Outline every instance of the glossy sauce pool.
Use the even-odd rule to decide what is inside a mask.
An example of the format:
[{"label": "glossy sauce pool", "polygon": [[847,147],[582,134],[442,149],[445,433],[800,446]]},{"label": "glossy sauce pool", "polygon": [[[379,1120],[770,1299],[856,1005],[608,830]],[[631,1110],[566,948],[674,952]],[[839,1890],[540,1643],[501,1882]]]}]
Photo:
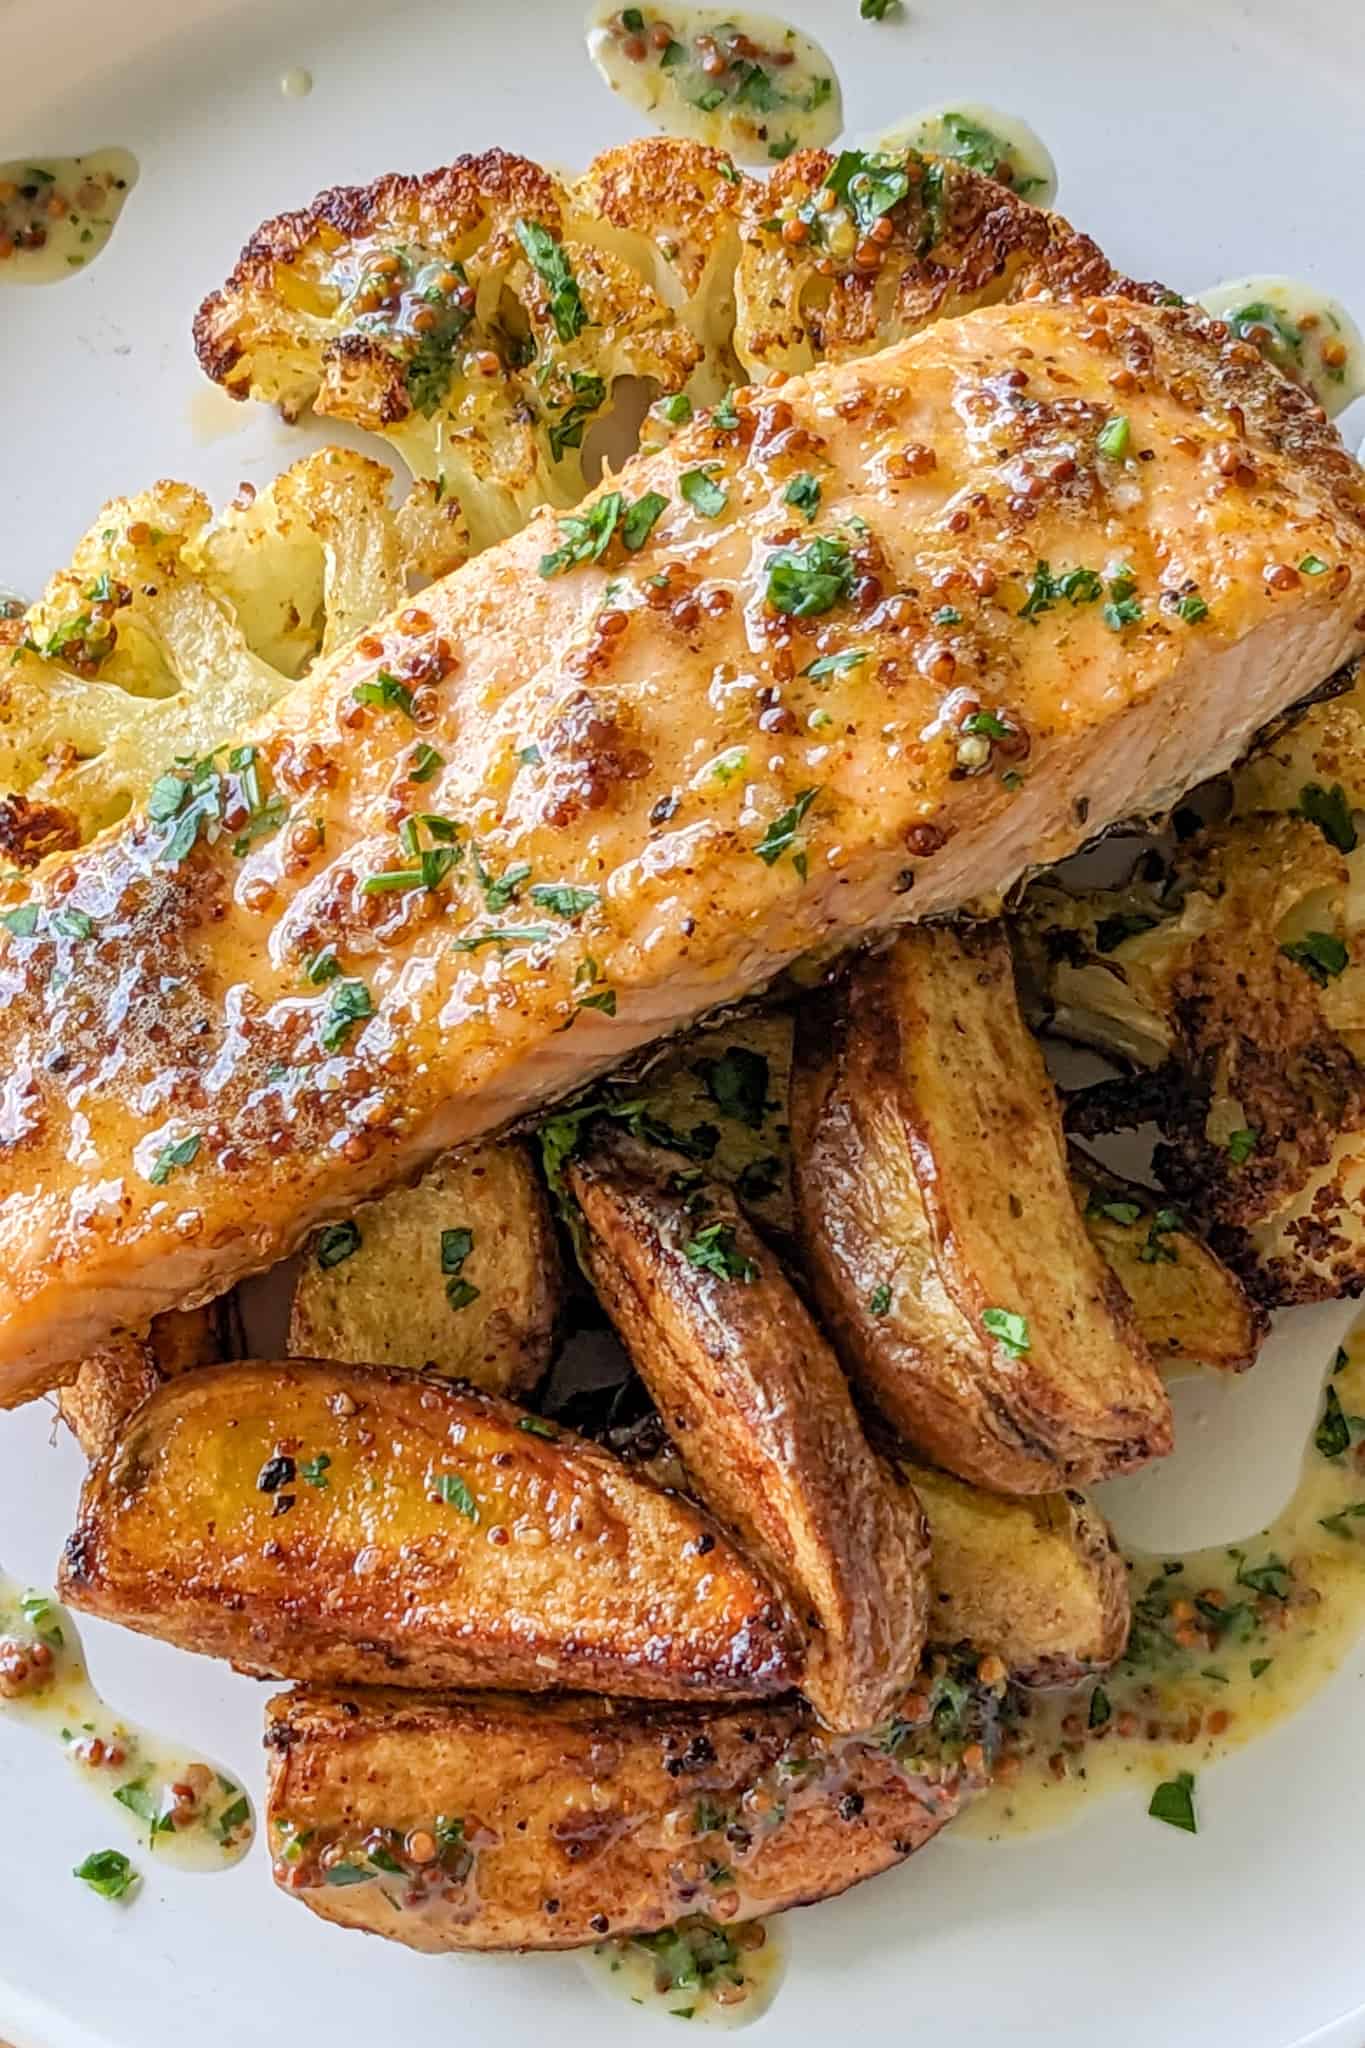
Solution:
[{"label": "glossy sauce pool", "polygon": [[781,160],[798,148],[825,146],[839,134],[843,123],[841,93],[832,62],[815,41],[780,18],[764,14],[687,6],[598,7],[588,16],[587,39],[591,60],[610,87],[664,130],[725,149],[741,162],[762,163]]},{"label": "glossy sauce pool", "polygon": [[1252,340],[1286,374],[1305,386],[1332,418],[1365,392],[1365,342],[1358,327],[1339,300],[1304,282],[1282,275],[1256,275],[1221,283],[1197,294],[1198,301],[1210,313],[1227,322],[1238,336]]},{"label": "glossy sauce pool", "polygon": [[778,1931],[782,1923],[757,1921],[726,1927],[697,1918],[639,1941],[605,1942],[580,1957],[589,1979],[611,1998],[643,2009],[647,2015],[687,2019],[731,2030],[751,2024],[767,2011],[780,1986],[785,1968],[785,1945]]},{"label": "glossy sauce pool", "polygon": [[1043,140],[1024,120],[992,106],[964,99],[923,108],[862,141],[862,146],[870,152],[901,152],[908,149],[957,161],[1012,188],[1021,198],[1042,207],[1051,207],[1057,192],[1057,168]]},{"label": "glossy sauce pool", "polygon": [[1335,1359],[1295,1493],[1270,1525],[1241,1542],[1177,1555],[1134,1553],[1127,1558],[1134,1620],[1128,1653],[1113,1670],[1078,1687],[1026,1698],[1030,1713],[1006,1736],[1004,1760],[991,1790],[955,1824],[967,1834],[995,1839],[1023,1835],[1072,1817],[1082,1805],[1112,1794],[1147,1804],[1156,1785],[1195,1773],[1202,1768],[1263,1734],[1303,1706],[1333,1674],[1365,1629],[1365,1332],[1362,1325]]},{"label": "glossy sauce pool", "polygon": [[135,158],[126,150],[109,147],[78,157],[29,157],[0,164],[0,284],[56,283],[89,266],[107,245],[139,170]]},{"label": "glossy sauce pool", "polygon": [[192,1872],[222,1870],[241,1860],[252,1843],[255,1825],[251,1801],[240,1782],[207,1760],[116,1713],[91,1685],[80,1640],[69,1612],[45,1594],[26,1590],[0,1571],[0,1714],[39,1729],[60,1745],[72,1768],[121,1825],[135,1829],[149,1858]]}]

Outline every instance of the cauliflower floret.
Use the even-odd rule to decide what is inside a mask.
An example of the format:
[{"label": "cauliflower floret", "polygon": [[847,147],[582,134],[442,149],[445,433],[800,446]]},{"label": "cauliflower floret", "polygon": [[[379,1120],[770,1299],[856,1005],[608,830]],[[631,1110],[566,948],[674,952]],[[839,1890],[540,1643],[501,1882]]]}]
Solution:
[{"label": "cauliflower floret", "polygon": [[750,376],[803,373],[818,364],[875,352],[935,321],[979,306],[1044,293],[1065,298],[1113,293],[1150,298],[1165,294],[1118,277],[1095,244],[1060,218],[1022,200],[996,181],[955,162],[899,148],[884,152],[803,150],[777,166],[766,185],[746,184],[737,285],[736,353]]},{"label": "cauliflower floret", "polygon": [[[591,424],[608,411],[615,380],[639,377],[667,392],[683,390],[704,361],[704,349],[680,316],[683,292],[659,296],[657,261],[636,268],[621,228],[601,236],[558,179],[524,159],[493,150],[420,177],[396,176],[323,194],[311,208],[268,222],[249,243],[227,284],[202,305],[194,327],[201,364],[233,396],[266,398],[292,418],[305,407],[376,430],[398,449],[411,472],[459,499],[478,548],[515,530],[542,504],[571,505],[586,490],[581,451]],[[714,396],[712,371],[698,395]]]},{"label": "cauliflower floret", "polygon": [[436,507],[430,487],[418,487],[401,511],[389,509],[390,472],[346,450],[327,449],[296,464],[258,497],[243,492],[215,524],[206,498],[186,485],[164,481],[135,498],[110,501],[36,605],[2,627],[10,652],[0,674],[0,850],[25,867],[57,847],[75,845],[124,814],[177,758],[202,759],[269,710],[310,663],[404,600],[412,578],[441,573],[464,557],[465,536],[452,507]]}]

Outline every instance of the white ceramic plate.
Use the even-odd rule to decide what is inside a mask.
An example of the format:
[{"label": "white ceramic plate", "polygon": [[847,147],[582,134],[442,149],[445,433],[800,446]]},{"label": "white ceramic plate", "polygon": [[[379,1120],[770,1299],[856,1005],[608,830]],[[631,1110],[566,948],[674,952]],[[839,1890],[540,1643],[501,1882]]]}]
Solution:
[{"label": "white ceramic plate", "polygon": [[[258,221],[330,184],[431,165],[494,143],[572,164],[633,128],[582,58],[577,0],[484,4],[270,4],[270,0],[0,0],[0,158],[127,144],[143,173],[111,248],[92,270],[56,288],[0,294],[0,583],[35,591],[105,498],[174,474],[224,496],[242,477],[261,484],[304,445],[263,413],[207,399],[188,344],[191,313]],[[1054,1835],[1004,1847],[946,1837],[899,1872],[792,1921],[790,1977],[755,2038],[769,2045],[859,2037],[1056,2048],[1271,2048],[1365,2041],[1365,1951],[1360,1942],[1362,1792],[1354,1719],[1365,1699],[1365,1655],[1359,1652],[1302,1717],[1203,1776],[1198,1838],[1151,1824],[1135,1791]],[[897,25],[861,22],[855,0],[791,0],[840,67],[850,130],[868,129],[956,93],[1018,111],[1043,133],[1060,165],[1060,203],[1122,266],[1190,291],[1223,276],[1284,269],[1321,284],[1365,315],[1365,10],[1336,0],[1147,0],[1143,8],[1076,0],[913,0]],[[510,2048],[543,2033],[566,2048],[638,2038],[652,2024],[600,1999],[571,1960],[427,1960],[326,1927],[273,1893],[261,1843],[242,1866],[215,1879],[151,1875],[135,1908],[116,1912],[71,1880],[71,1865],[115,1831],[51,1749],[27,1730],[0,1725],[0,2033],[21,2048],[235,2048],[285,2031],[302,2048],[423,2038]],[[1120,1532],[1170,1548],[1239,1538],[1265,1523],[1288,1495],[1344,1310],[1290,1317],[1247,1382],[1181,1389],[1181,1451],[1168,1466],[1109,1492]],[[222,1668],[92,1623],[86,1631],[96,1681],[120,1707],[218,1755],[258,1790],[262,1691]],[[0,1419],[0,1558],[21,1578],[49,1584],[78,1486],[79,1458],[42,1407]],[[285,99],[279,79],[300,64],[316,75],[311,98]]]}]

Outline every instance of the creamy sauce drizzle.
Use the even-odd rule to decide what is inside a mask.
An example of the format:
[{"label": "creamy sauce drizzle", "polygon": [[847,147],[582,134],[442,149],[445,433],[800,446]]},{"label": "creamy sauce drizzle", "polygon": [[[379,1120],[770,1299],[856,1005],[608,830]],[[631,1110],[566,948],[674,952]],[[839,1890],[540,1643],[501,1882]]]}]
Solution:
[{"label": "creamy sauce drizzle", "polygon": [[37,1728],[59,1741],[70,1764],[105,1806],[136,1831],[155,1862],[191,1871],[219,1871],[241,1860],[251,1845],[255,1826],[252,1804],[241,1783],[213,1764],[115,1713],[91,1685],[80,1640],[69,1612],[47,1596],[28,1591],[0,1571],[0,1714]]},{"label": "creamy sauce drizzle", "polygon": [[1021,197],[1044,208],[1052,205],[1057,193],[1056,165],[1042,140],[1026,122],[993,106],[961,100],[925,108],[863,140],[859,145],[872,152],[912,149],[924,154],[953,159],[1011,186]]},{"label": "creamy sauce drizzle", "polygon": [[[995,1839],[1024,1835],[1071,1818],[1081,1804],[1118,1791],[1147,1800],[1156,1784],[1199,1769],[1264,1734],[1304,1705],[1334,1673],[1365,1627],[1365,1326],[1337,1356],[1298,1485],[1285,1508],[1268,1527],[1234,1546],[1213,1546],[1179,1556],[1137,1553],[1128,1558],[1134,1618],[1129,1654],[1113,1671],[1076,1688],[1032,1697],[1030,1716],[1005,1738],[1005,1763],[990,1791],[955,1823],[958,1832]],[[1341,1444],[1347,1434],[1351,1444],[1328,1457],[1318,1444]]]},{"label": "creamy sauce drizzle", "polygon": [[1197,294],[1198,302],[1213,315],[1228,322],[1236,333],[1254,341],[1282,371],[1306,387],[1332,418],[1365,392],[1365,342],[1357,325],[1338,300],[1296,279],[1278,275],[1255,275],[1218,284]]},{"label": "creamy sauce drizzle", "polygon": [[138,178],[137,160],[127,151],[112,147],[77,157],[23,158],[0,164],[0,283],[52,283],[75,274],[93,262],[107,244],[128,195]]},{"label": "creamy sauce drizzle", "polygon": [[589,15],[586,38],[591,59],[606,83],[661,128],[725,149],[741,161],[759,163],[781,160],[798,148],[825,146],[839,134],[843,120],[840,88],[831,60],[813,39],[773,15],[687,6],[597,7]]},{"label": "creamy sauce drizzle", "polygon": [[724,1929],[714,1923],[692,1922],[644,1941],[607,1941],[579,1957],[589,1979],[614,2000],[630,2003],[655,2017],[681,2017],[729,2030],[747,2026],[767,2012],[785,1974],[786,1953],[775,1923],[752,1921]]}]

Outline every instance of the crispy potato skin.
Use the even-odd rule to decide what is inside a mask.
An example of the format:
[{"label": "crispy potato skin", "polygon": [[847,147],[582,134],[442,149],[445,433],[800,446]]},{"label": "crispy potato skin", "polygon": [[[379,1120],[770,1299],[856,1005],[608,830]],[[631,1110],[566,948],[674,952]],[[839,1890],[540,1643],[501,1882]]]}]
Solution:
[{"label": "crispy potato skin", "polygon": [[[1236,1276],[1197,1235],[1185,1227],[1155,1232],[1154,1223],[1164,1204],[1149,1190],[1114,1175],[1074,1145],[1070,1152],[1073,1186],[1091,1239],[1118,1278],[1132,1302],[1141,1334],[1157,1360],[1208,1365],[1219,1370],[1241,1372],[1253,1364],[1270,1326],[1265,1311],[1253,1301]],[[1123,1221],[1130,1208],[1139,1211],[1135,1221]]]},{"label": "crispy potato skin", "polygon": [[[276,1881],[324,1919],[380,1934],[422,1951],[573,1948],[613,1935],[649,1932],[721,1902],[746,1919],[831,1896],[905,1858],[950,1820],[981,1781],[944,1753],[929,1730],[912,1730],[894,1754],[885,1729],[863,1738],[830,1736],[800,1704],[678,1713],[584,1701],[536,1701],[472,1695],[419,1699],[390,1692],[327,1693],[303,1689],[270,1701],[266,1742],[271,1756],[268,1818]],[[431,1827],[437,1815],[463,1819],[466,1871],[399,1913],[385,1894],[389,1880],[326,1885],[322,1868],[328,1861],[364,1859],[364,1841],[382,1829],[399,1852],[410,1830]],[[705,1878],[708,1864],[733,1872],[720,1891]],[[312,1831],[297,1862],[282,1854],[292,1839]],[[721,1824],[698,1828],[709,1807]]]},{"label": "crispy potato skin", "polygon": [[999,1655],[1017,1682],[1034,1686],[1069,1684],[1114,1662],[1126,1644],[1130,1615],[1127,1574],[1105,1521],[1083,1495],[1074,1491],[1016,1499],[999,1498],[918,1463],[903,1466],[929,1520],[933,1556],[930,1631],[935,1642],[970,1644],[974,1651]]},{"label": "crispy potato skin", "polygon": [[[899,1488],[865,1441],[841,1368],[777,1263],[723,1184],[703,1180],[684,1160],[607,1126],[569,1168],[569,1183],[584,1212],[588,1271],[655,1401],[698,1493],[776,1577],[804,1622],[807,1644],[803,1690],[827,1724],[844,1730],[866,1727],[887,1710],[917,1669],[924,1642],[928,1555],[925,1523],[912,1492]],[[725,1232],[731,1260],[751,1269],[748,1279],[704,1269],[689,1256],[704,1230]]]},{"label": "crispy potato skin", "polygon": [[[919,927],[852,971],[826,1012],[805,1005],[799,1015],[792,1095],[797,1210],[816,1295],[850,1370],[898,1431],[942,1467],[998,1493],[1050,1492],[1134,1469],[1172,1446],[1169,1403],[1124,1292],[1087,1237],[1069,1188],[1059,1112],[1037,1048],[1018,1011],[1009,953],[996,927],[966,933]],[[1017,1356],[982,1320],[994,1308],[1025,1317],[1029,1348]]]},{"label": "crispy potato skin", "polygon": [[387,1682],[422,1688],[469,1683],[534,1690],[567,1685],[651,1698],[742,1698],[783,1692],[800,1676],[793,1636],[776,1594],[692,1503],[661,1493],[595,1447],[562,1431],[547,1440],[507,1403],[422,1377],[298,1362],[212,1367],[157,1391],[89,1477],[61,1573],[63,1597],[73,1606],[199,1652],[224,1656],[249,1673],[341,1683]]},{"label": "crispy potato skin", "polygon": [[[292,1307],[288,1349],[295,1356],[433,1370],[445,1377],[462,1379],[487,1392],[515,1396],[530,1392],[549,1364],[562,1288],[558,1247],[544,1191],[524,1145],[512,1142],[483,1146],[440,1161],[417,1184],[360,1207],[353,1219],[362,1239],[357,1251],[334,1265],[319,1264],[319,1239],[314,1239],[304,1259]],[[451,1228],[468,1230],[474,1240],[457,1276],[478,1291],[461,1309],[452,1307],[442,1262],[442,1234]]]},{"label": "crispy potato skin", "polygon": [[156,1389],[181,1373],[219,1361],[230,1354],[228,1332],[230,1312],[226,1299],[197,1309],[170,1311],[154,1319],[147,1338],[124,1337],[84,1360],[74,1380],[57,1392],[59,1413],[78,1440],[87,1460],[92,1463],[109,1453],[128,1418]]}]

